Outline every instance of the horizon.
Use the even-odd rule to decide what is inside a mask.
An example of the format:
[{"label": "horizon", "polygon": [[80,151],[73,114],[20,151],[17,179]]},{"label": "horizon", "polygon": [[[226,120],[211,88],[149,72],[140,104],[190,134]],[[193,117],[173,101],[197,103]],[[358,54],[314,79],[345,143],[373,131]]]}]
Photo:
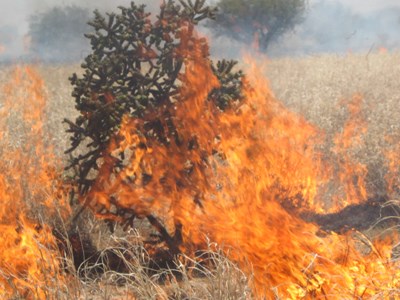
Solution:
[{"label": "horizon", "polygon": [[[344,53],[349,51],[360,52],[366,52],[373,48],[385,48],[389,50],[396,50],[400,48],[400,0],[311,0],[303,23],[296,26],[294,31],[286,33],[268,49],[267,55],[273,56],[291,56],[330,53]],[[105,11],[115,11],[117,6],[130,4],[131,0],[119,0],[112,3],[106,0],[88,0],[84,1],[72,0],[14,0],[16,1],[0,2],[0,11],[4,13],[0,19],[0,61],[8,59],[19,59],[27,54],[25,38],[29,30],[29,17],[58,6],[69,6],[74,5],[87,8],[90,12],[96,8]],[[227,43],[231,45],[226,55],[233,58],[238,56],[247,45],[241,44],[227,37],[223,38],[216,38],[209,30],[202,30],[211,38],[213,51],[219,55],[224,55]],[[144,3],[148,6],[150,11],[156,11],[161,0],[142,0],[135,3]],[[76,45],[76,47],[87,47],[82,45]],[[209,0],[209,2],[216,2],[216,0]]]}]

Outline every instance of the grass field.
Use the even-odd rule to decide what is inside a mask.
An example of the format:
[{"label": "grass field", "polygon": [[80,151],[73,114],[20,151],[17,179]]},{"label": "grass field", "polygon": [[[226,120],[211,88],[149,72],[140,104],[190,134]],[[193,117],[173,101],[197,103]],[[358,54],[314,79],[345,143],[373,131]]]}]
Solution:
[{"label": "grass field", "polygon": [[[400,77],[400,53],[378,53],[335,55],[326,55],[302,58],[285,58],[267,61],[265,73],[269,79],[272,93],[290,110],[299,114],[319,130],[324,142],[319,145],[328,161],[332,156],[339,156],[345,153],[356,165],[366,167],[365,180],[368,198],[387,196],[389,200],[397,200],[398,155],[400,139],[400,97],[398,81]],[[184,257],[177,263],[176,270],[160,269],[156,272],[148,272],[149,258],[143,247],[141,234],[132,231],[129,236],[117,230],[117,234],[111,236],[105,226],[87,213],[84,226],[90,233],[93,240],[104,254],[102,258],[106,260],[113,256],[132,257],[131,261],[126,261],[127,272],[123,274],[108,269],[99,277],[92,278],[90,268],[83,268],[84,277],[71,276],[68,284],[64,283],[55,290],[49,288],[42,298],[51,299],[135,299],[253,299],[250,287],[252,280],[252,275],[246,274],[211,245],[208,259],[213,267],[209,270],[197,267],[190,257]],[[72,89],[67,78],[74,72],[80,72],[78,65],[40,65],[36,67],[44,80],[47,103],[44,126],[49,132],[50,143],[61,160],[66,160],[63,151],[69,146],[68,135],[62,122],[64,118],[74,119],[77,115],[71,95]],[[354,143],[342,150],[335,148],[334,141],[338,135],[345,135],[350,125],[354,125],[349,138]],[[0,66],[0,83],[6,83],[12,75],[13,66]],[[66,255],[65,260],[69,268],[74,268],[71,258]],[[21,299],[26,296],[16,293],[14,299]],[[23,143],[15,135],[15,144]],[[146,224],[138,224],[141,229],[146,228]],[[388,191],[388,174],[391,186]],[[328,192],[324,197],[332,197]],[[4,95],[0,91],[0,100]],[[20,125],[11,123],[11,127]]]},{"label": "grass field", "polygon": [[[331,55],[298,59],[289,58],[272,61],[268,68],[268,77],[271,82],[271,87],[277,98],[281,100],[288,108],[304,116],[308,121],[322,129],[327,138],[332,137],[336,134],[343,132],[347,120],[358,119],[366,129],[365,133],[358,127],[358,134],[362,136],[362,142],[353,148],[351,154],[354,161],[358,161],[368,167],[367,182],[370,196],[377,196],[385,194],[386,189],[384,179],[387,169],[387,153],[391,151],[397,151],[400,138],[400,95],[397,90],[398,86],[397,79],[400,74],[400,53],[380,53],[353,54],[343,55]],[[349,117],[347,105],[355,95],[361,95],[360,110],[356,116]]]}]

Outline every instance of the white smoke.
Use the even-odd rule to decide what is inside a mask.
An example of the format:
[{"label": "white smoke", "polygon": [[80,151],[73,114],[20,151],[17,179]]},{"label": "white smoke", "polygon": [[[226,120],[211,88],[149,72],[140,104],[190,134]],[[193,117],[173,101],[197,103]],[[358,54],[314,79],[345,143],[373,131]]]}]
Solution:
[{"label": "white smoke", "polygon": [[396,50],[400,48],[400,6],[395,6],[377,10],[363,10],[358,12],[349,6],[336,1],[328,0],[320,0],[313,2],[310,6],[305,21],[296,27],[294,32],[288,33],[271,46],[269,54],[273,56],[288,55],[309,55],[323,53],[327,53],[367,52],[374,49],[385,48],[389,50]]},{"label": "white smoke", "polygon": [[[304,55],[329,52],[342,53],[349,51],[368,51],[372,48],[384,47],[390,50],[400,48],[400,0],[309,0],[309,9],[304,23],[296,27],[294,32],[288,33],[271,46],[267,53],[271,56],[292,55]],[[15,0],[11,1],[0,1],[0,61],[13,60],[26,56],[28,52],[26,45],[26,35],[29,29],[29,17],[44,12],[54,7],[76,5],[92,11],[96,8],[102,11],[116,11],[119,5],[127,6],[132,1],[128,0],[28,0]],[[237,58],[242,52],[243,48],[249,49],[249,45],[244,45],[225,37],[215,38],[210,29],[205,29],[206,34],[212,39],[212,51],[215,56]],[[156,12],[162,0],[141,0],[134,2],[146,4],[150,11]],[[212,4],[219,0],[208,0]]]}]

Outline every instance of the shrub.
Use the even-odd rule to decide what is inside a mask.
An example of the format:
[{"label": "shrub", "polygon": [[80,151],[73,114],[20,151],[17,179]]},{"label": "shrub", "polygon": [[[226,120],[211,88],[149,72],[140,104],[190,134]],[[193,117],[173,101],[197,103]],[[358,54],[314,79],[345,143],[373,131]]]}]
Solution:
[{"label": "shrub", "polygon": [[[85,35],[90,39],[92,53],[86,57],[82,67],[84,72],[82,78],[75,74],[69,79],[74,87],[73,95],[80,115],[75,121],[65,120],[69,125],[68,130],[71,134],[71,147],[67,151],[72,157],[70,166],[74,171],[74,178],[80,197],[86,198],[84,205],[89,206],[104,218],[118,220],[124,223],[130,223],[135,217],[146,218],[154,225],[171,247],[179,242],[179,230],[173,239],[159,220],[151,212],[139,213],[132,208],[123,207],[112,195],[106,195],[107,199],[101,203],[95,202],[89,195],[96,189],[94,185],[104,173],[118,175],[124,167],[125,152],[119,149],[116,153],[110,153],[110,146],[118,141],[121,124],[126,116],[142,122],[137,135],[167,150],[175,149],[184,153],[196,147],[196,137],[182,139],[182,130],[174,115],[176,102],[182,101],[181,87],[185,61],[199,57],[209,63],[220,85],[209,93],[208,99],[221,113],[242,98],[241,92],[243,75],[241,71],[234,71],[235,62],[223,60],[214,64],[209,58],[208,46],[205,39],[197,37],[194,27],[201,21],[214,16],[215,10],[205,5],[205,0],[198,0],[194,2],[181,0],[179,5],[171,0],[161,6],[159,14],[153,22],[143,5],[138,6],[132,2],[130,7],[120,7],[120,13],[111,13],[104,16],[96,10],[94,20],[88,22],[95,32]],[[152,176],[143,168],[136,171],[129,184],[133,186],[146,185],[152,180]],[[170,179],[174,185],[185,185],[177,179]],[[186,182],[192,181],[191,172],[186,172]],[[146,149],[146,143],[140,142],[137,147]],[[206,166],[198,165],[199,173]],[[114,209],[107,204],[113,203]]]}]

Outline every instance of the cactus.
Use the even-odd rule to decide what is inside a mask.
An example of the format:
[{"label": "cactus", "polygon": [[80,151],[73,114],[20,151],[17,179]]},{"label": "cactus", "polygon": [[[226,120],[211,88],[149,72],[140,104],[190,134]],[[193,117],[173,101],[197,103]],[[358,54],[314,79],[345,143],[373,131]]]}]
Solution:
[{"label": "cactus", "polygon": [[[129,7],[119,7],[120,12],[103,15],[98,11],[94,11],[94,19],[88,23],[93,28],[93,32],[85,35],[90,40],[92,51],[82,63],[83,75],[72,74],[70,81],[74,88],[72,95],[75,99],[76,107],[80,114],[75,121],[66,120],[70,137],[71,147],[65,152],[71,155],[70,165],[66,168],[73,170],[73,179],[79,195],[85,195],[90,191],[109,143],[119,130],[123,116],[128,115],[133,118],[142,119],[157,108],[169,107],[179,100],[180,77],[186,56],[190,55],[192,42],[202,45],[203,54],[209,61],[216,76],[220,82],[220,87],[213,90],[209,95],[209,99],[222,111],[228,108],[233,102],[242,99],[243,72],[233,70],[236,62],[224,60],[213,64],[209,57],[208,46],[206,40],[195,36],[194,31],[195,26],[204,19],[214,18],[215,9],[205,5],[205,0],[188,1],[180,0],[178,4],[170,0],[161,5],[159,13],[153,22],[144,5],[136,5],[133,1]],[[172,141],[178,142],[173,117],[163,116],[171,130],[160,130],[160,120],[155,119],[147,123],[142,134],[147,137],[150,133],[167,148]],[[153,216],[148,215],[148,219],[160,232],[167,241],[169,236]]]}]

